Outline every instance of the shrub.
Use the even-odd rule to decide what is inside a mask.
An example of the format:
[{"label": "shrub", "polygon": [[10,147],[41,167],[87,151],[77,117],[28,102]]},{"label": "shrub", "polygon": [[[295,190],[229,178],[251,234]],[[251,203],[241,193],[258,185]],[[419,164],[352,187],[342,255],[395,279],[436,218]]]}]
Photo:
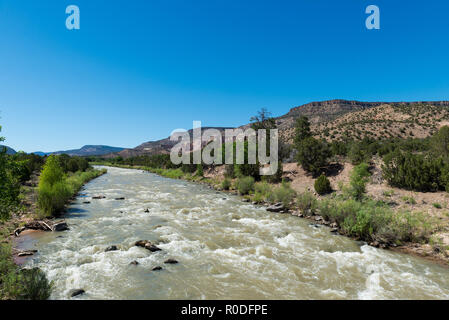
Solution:
[{"label": "shrub", "polygon": [[315,190],[318,194],[323,195],[332,192],[332,190],[329,179],[324,175],[322,175],[317,179],[315,180],[314,187]]},{"label": "shrub", "polygon": [[47,216],[54,215],[63,210],[66,203],[73,195],[77,193],[83,184],[105,172],[106,170],[99,171],[95,170],[87,171],[83,172],[79,171],[67,177],[64,175],[58,159],[52,155],[47,160],[43,168],[40,179],[38,189],[38,205],[42,213]]},{"label": "shrub", "polygon": [[242,178],[238,178],[236,185],[237,189],[238,190],[240,194],[244,195],[248,194],[253,191],[254,191],[254,178],[252,177],[240,177]]},{"label": "shrub", "polygon": [[225,165],[225,171],[224,176],[228,178],[235,178],[234,166],[232,165]]},{"label": "shrub", "polygon": [[272,188],[270,184],[265,181],[263,181],[255,184],[255,193],[258,193],[264,196],[264,197],[268,197],[272,192]]},{"label": "shrub", "polygon": [[198,164],[197,166],[196,175],[200,177],[203,177],[204,173],[203,171],[203,167],[202,164]]},{"label": "shrub", "polygon": [[442,205],[438,203],[433,203],[433,206],[438,209],[441,209],[442,207]]},{"label": "shrub", "polygon": [[271,183],[278,183],[282,181],[283,170],[283,166],[281,161],[278,161],[278,164],[277,169],[275,173],[271,175],[264,175],[262,179]]},{"label": "shrub", "polygon": [[410,152],[403,153],[399,149],[384,156],[384,165],[382,166],[383,176],[391,186],[402,188],[409,190],[413,190],[425,192],[430,191],[444,190],[448,184],[449,180],[449,170],[447,166],[443,161],[442,158],[434,158],[419,154],[413,154]]},{"label": "shrub", "polygon": [[8,244],[0,244],[0,299],[18,299],[41,300],[48,299],[50,295],[52,286],[48,281],[44,273],[37,268],[20,270],[19,271],[12,259],[11,248]]},{"label": "shrub", "polygon": [[273,202],[280,202],[286,207],[290,207],[290,205],[296,195],[296,192],[291,188],[290,184],[284,182],[281,186],[275,188],[271,195],[269,196],[269,200]]},{"label": "shrub", "polygon": [[350,178],[350,185],[349,192],[350,196],[357,200],[360,200],[366,191],[366,185],[368,181],[368,178],[371,174],[368,169],[370,167],[365,163],[361,163],[353,168]]},{"label": "shrub", "polygon": [[229,190],[231,186],[231,180],[227,178],[226,178],[222,181],[221,186],[223,190]]},{"label": "shrub", "polygon": [[310,215],[314,214],[318,206],[318,203],[316,198],[312,193],[308,192],[304,192],[304,193],[298,195],[297,198],[297,205],[299,209],[302,213],[306,215],[310,212]]},{"label": "shrub", "polygon": [[66,183],[62,182],[58,182],[52,185],[46,184],[39,184],[38,203],[39,207],[46,216],[54,215],[64,209],[65,204],[67,200],[71,197],[72,193],[69,187]]}]

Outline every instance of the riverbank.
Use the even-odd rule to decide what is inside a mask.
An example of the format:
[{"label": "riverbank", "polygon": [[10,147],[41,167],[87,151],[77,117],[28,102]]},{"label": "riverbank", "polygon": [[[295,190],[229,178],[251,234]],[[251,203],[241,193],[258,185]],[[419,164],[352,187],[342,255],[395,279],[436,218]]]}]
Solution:
[{"label": "riverbank", "polygon": [[[24,263],[28,257],[32,256],[36,252],[32,250],[22,250],[18,245],[17,240],[21,233],[26,230],[41,231],[62,231],[67,229],[67,225],[58,219],[60,214],[52,216],[47,216],[42,212],[38,206],[38,196],[37,187],[39,183],[39,175],[35,174],[27,183],[22,186],[20,196],[21,202],[16,212],[12,213],[10,219],[0,222],[0,300],[9,299],[47,299],[50,293],[50,284],[47,283],[45,275],[38,270],[28,272],[20,269],[20,265]],[[103,170],[91,170],[87,172],[77,172],[71,175],[66,179],[70,181],[72,187],[70,196],[64,199],[64,207],[75,198],[83,185],[107,172],[104,168]],[[33,280],[37,287],[34,287]]]},{"label": "riverbank", "polygon": [[[340,234],[355,240],[366,241],[368,245],[375,247],[414,255],[445,266],[449,265],[448,247],[436,239],[447,231],[447,222],[444,218],[435,216],[418,211],[406,211],[403,205],[395,210],[389,205],[384,205],[385,202],[370,196],[361,206],[368,205],[373,212],[382,212],[381,220],[388,216],[390,225],[394,224],[395,229],[389,233],[385,232],[374,240],[367,240],[363,238],[363,233],[355,234],[348,234],[348,228],[343,220],[337,223],[332,214],[323,211],[323,207],[316,204],[330,204],[334,206],[340,206],[357,205],[357,203],[341,200],[343,185],[342,181],[347,182],[350,170],[345,168],[341,171],[346,173],[346,177],[342,175],[333,178],[333,186],[340,185],[332,195],[320,196],[313,192],[313,182],[304,192],[298,191],[294,200],[284,204],[273,201],[273,197],[266,196],[261,197],[259,192],[254,192],[242,196],[242,201],[265,206],[268,211],[290,214],[310,221],[314,224],[330,227],[330,232]],[[230,181],[229,190],[224,190],[223,186],[224,176],[224,167],[216,167],[205,171],[203,176],[186,173],[179,169],[169,169],[151,168],[140,166],[118,165],[110,165],[117,167],[148,171],[167,178],[180,179],[207,185],[216,190],[239,195],[236,186],[236,180]],[[287,164],[284,168],[284,175],[296,190],[298,185],[304,188],[303,176],[292,170],[292,164]],[[397,235],[390,235],[393,231],[397,233],[403,233],[402,239],[411,239],[408,241],[401,241],[395,240]],[[269,184],[270,192],[281,189],[281,184]],[[305,204],[303,199],[298,201],[298,197],[306,195]],[[368,185],[367,190],[373,189],[373,185]],[[391,239],[385,239],[384,235],[391,237]],[[378,222],[380,227],[383,227],[382,222]],[[391,195],[386,193],[385,197],[391,197]],[[353,210],[353,208],[347,208],[343,210]],[[362,231],[367,234],[369,231]],[[396,191],[399,195],[401,191]]]}]

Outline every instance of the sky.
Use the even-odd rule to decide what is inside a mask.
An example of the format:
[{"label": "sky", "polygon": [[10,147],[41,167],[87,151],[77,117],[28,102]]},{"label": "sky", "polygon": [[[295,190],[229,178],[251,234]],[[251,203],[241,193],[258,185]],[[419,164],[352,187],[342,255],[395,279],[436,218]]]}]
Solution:
[{"label": "sky", "polygon": [[[291,108],[305,103],[339,98],[366,101],[404,101],[449,100],[449,0],[406,1],[400,0],[284,0],[135,0],[131,1],[69,0],[0,0],[0,124],[8,146],[25,152],[68,150],[92,143],[123,147],[134,147],[144,142],[164,138],[177,128],[191,129],[193,120],[200,120],[203,126],[240,126],[264,106],[275,116],[284,115]],[[380,8],[380,30],[368,30],[365,25],[367,6],[373,4]],[[77,5],[80,10],[80,30],[67,30],[65,22],[68,16],[65,12],[67,5]]]}]

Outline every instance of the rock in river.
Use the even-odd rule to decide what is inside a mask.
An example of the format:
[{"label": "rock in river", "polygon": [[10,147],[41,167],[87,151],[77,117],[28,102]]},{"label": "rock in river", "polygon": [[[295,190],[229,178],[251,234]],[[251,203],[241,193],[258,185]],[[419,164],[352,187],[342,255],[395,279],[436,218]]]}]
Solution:
[{"label": "rock in river", "polygon": [[162,267],[158,266],[155,267],[151,270],[156,271],[162,270]]},{"label": "rock in river", "polygon": [[166,259],[168,260],[164,261],[164,263],[169,264],[177,264],[178,262],[177,260],[173,259],[169,258],[171,259]]},{"label": "rock in river", "polygon": [[81,289],[72,289],[71,291],[70,289],[69,295],[70,297],[74,297],[85,293],[85,290]]},{"label": "rock in river", "polygon": [[148,240],[140,240],[135,243],[136,246],[142,247],[152,252],[160,251],[162,250],[153,244]]},{"label": "rock in river", "polygon": [[130,261],[130,265],[138,265],[139,263],[139,262],[135,260],[131,262]]},{"label": "rock in river", "polygon": [[55,231],[59,231],[57,232],[62,231],[69,230],[69,228],[66,222],[60,222],[58,223],[57,223],[52,226],[52,230]]},{"label": "rock in river", "polygon": [[118,250],[118,249],[116,245],[112,245],[108,247],[105,249],[105,252],[114,251]]},{"label": "rock in river", "polygon": [[282,203],[278,203],[273,205],[272,205],[268,207],[267,208],[266,210],[270,212],[280,212],[285,210],[285,208],[283,204]]}]

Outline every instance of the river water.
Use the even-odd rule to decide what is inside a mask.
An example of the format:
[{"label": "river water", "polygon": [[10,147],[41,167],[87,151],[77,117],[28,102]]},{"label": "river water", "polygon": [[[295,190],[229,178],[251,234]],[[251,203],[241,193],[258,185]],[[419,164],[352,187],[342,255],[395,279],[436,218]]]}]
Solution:
[{"label": "river water", "polygon": [[[88,183],[69,210],[66,220],[70,227],[69,231],[57,233],[40,233],[32,242],[38,253],[26,264],[40,267],[54,283],[53,299],[67,299],[70,290],[81,288],[87,292],[76,299],[432,299],[449,299],[449,269],[408,255],[377,249],[329,232],[329,227],[316,227],[306,220],[286,214],[269,213],[262,207],[242,202],[239,197],[214,191],[205,186],[179,180],[172,180],[137,170],[114,168],[108,168],[108,173]],[[133,244],[140,239],[150,240],[163,250],[154,253]],[[168,258],[177,259],[179,264],[163,264]],[[104,252],[109,245],[117,245],[119,250]],[[104,194],[105,199],[95,200],[90,197]],[[163,270],[151,271],[156,266],[161,266]],[[135,259],[139,265],[129,265]],[[123,196],[126,200],[114,200]]]}]

